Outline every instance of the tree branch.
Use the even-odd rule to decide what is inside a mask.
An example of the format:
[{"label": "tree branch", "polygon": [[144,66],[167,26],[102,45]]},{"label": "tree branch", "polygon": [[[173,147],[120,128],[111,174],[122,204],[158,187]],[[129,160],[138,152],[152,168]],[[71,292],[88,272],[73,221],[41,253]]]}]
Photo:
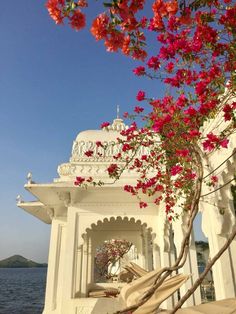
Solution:
[{"label": "tree branch", "polygon": [[190,238],[193,226],[193,222],[198,212],[198,206],[200,197],[203,178],[203,168],[201,158],[201,152],[198,147],[194,147],[193,152],[195,156],[198,175],[198,179],[196,183],[196,187],[195,187],[191,205],[189,219],[187,224],[188,228],[182,242],[180,252],[178,257],[175,262],[173,266],[163,268],[161,272],[158,274],[156,279],[153,285],[142,297],[139,302],[132,306],[126,308],[120,311],[115,312],[115,314],[124,314],[134,310],[138,308],[148,301],[158,287],[160,287],[164,281],[166,279],[175,271],[183,267],[186,261],[189,250],[189,246]]},{"label": "tree branch", "polygon": [[205,176],[204,177],[203,179],[205,179],[215,172],[217,170],[226,162],[233,156],[236,154],[236,150],[234,150],[234,152],[227,158],[219,165],[209,173]]},{"label": "tree branch", "polygon": [[214,193],[219,190],[223,188],[233,181],[235,181],[235,177],[233,177],[233,178],[218,188],[206,194],[200,196],[203,197],[204,197]]},{"label": "tree branch", "polygon": [[213,258],[208,263],[204,271],[203,272],[195,282],[194,284],[187,292],[179,301],[176,305],[175,308],[168,314],[174,314],[183,304],[194,292],[199,286],[202,282],[209,271],[215,263],[230,245],[236,235],[236,228],[235,228],[224,245],[223,246]]}]

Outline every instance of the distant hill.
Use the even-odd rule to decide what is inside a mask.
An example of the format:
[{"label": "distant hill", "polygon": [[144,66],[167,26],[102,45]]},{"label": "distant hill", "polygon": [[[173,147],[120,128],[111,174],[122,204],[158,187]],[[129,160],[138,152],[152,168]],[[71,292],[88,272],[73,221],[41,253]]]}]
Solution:
[{"label": "distant hill", "polygon": [[0,261],[0,268],[24,268],[43,267],[47,267],[47,264],[45,263],[41,264],[25,258],[19,255],[15,255]]}]

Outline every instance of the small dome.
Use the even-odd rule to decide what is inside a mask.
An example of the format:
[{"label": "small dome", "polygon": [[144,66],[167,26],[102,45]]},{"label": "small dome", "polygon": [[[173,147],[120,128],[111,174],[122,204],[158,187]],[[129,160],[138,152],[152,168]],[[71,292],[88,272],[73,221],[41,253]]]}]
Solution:
[{"label": "small dome", "polygon": [[78,142],[97,142],[95,141],[107,142],[116,141],[117,137],[119,136],[119,132],[115,131],[101,130],[85,130],[87,131],[83,131],[78,134],[75,141]]},{"label": "small dome", "polygon": [[[88,130],[80,132],[77,136],[73,144],[71,161],[96,161],[113,160],[113,155],[119,152],[119,147],[112,147],[112,145],[116,143],[118,137],[121,137],[120,132],[126,129],[126,125],[124,123],[122,119],[117,118],[113,120],[113,123],[107,127],[100,130]],[[97,154],[102,152],[102,149],[97,147],[96,144],[97,140],[107,145],[110,144],[110,148],[106,152],[106,156],[99,158]],[[89,150],[94,151],[94,157],[86,157],[85,152]]]},{"label": "small dome", "polygon": [[100,130],[88,130],[80,132],[77,136],[76,139],[77,142],[83,141],[87,142],[90,141],[94,142],[98,141],[105,142],[116,141],[117,137],[119,136],[121,131],[125,129],[126,127],[122,119],[118,119],[113,120],[113,123],[106,128],[104,128]]}]

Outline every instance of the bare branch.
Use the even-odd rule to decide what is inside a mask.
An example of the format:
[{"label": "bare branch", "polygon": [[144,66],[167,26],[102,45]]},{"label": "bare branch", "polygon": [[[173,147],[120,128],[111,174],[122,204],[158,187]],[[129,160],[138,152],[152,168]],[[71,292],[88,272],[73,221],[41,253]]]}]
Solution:
[{"label": "bare branch", "polygon": [[230,245],[231,243],[234,239],[236,235],[236,227],[231,234],[226,242],[218,252],[208,263],[204,271],[203,272],[195,282],[193,285],[187,292],[179,301],[176,305],[175,308],[168,314],[174,314],[183,304],[194,292],[199,286],[202,282],[209,271],[215,263]]},{"label": "bare branch", "polygon": [[214,193],[219,190],[223,188],[232,182],[236,180],[234,176],[233,178],[226,183],[221,186],[218,188],[206,194],[200,196],[203,197],[204,197]]},{"label": "bare branch", "polygon": [[233,156],[236,154],[236,150],[227,158],[219,165],[217,167],[204,177],[202,178],[205,179],[215,172],[217,170],[226,162]]}]

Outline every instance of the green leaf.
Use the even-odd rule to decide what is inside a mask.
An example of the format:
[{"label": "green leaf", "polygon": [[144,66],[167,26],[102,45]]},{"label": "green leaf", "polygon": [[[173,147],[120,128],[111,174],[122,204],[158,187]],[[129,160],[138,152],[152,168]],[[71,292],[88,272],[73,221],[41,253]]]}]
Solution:
[{"label": "green leaf", "polygon": [[103,2],[104,7],[113,7],[113,5],[111,3]]}]

